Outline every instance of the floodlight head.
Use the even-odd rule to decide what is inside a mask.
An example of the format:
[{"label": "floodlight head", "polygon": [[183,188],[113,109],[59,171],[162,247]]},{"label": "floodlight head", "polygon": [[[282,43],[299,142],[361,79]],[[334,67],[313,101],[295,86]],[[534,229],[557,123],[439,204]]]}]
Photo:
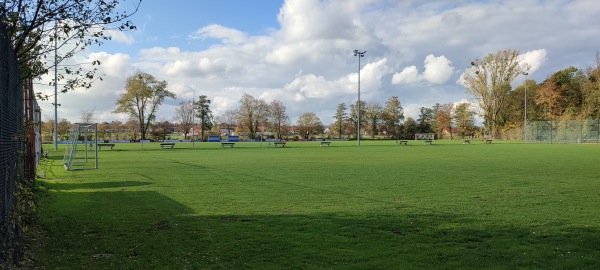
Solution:
[{"label": "floodlight head", "polygon": [[522,72],[522,75],[526,75],[527,77],[528,73],[529,72]]}]

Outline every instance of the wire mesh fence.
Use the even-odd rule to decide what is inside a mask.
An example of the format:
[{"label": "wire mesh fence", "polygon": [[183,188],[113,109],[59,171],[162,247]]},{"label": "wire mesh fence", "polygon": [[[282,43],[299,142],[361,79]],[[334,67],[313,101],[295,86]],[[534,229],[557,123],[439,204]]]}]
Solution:
[{"label": "wire mesh fence", "polygon": [[596,120],[580,120],[558,121],[536,121],[528,123],[526,131],[526,142],[531,143],[569,144],[575,144],[600,143],[600,119]]},{"label": "wire mesh fence", "polygon": [[24,121],[24,99],[17,59],[6,33],[4,25],[0,22],[0,269],[8,268],[18,258],[18,226],[14,225],[13,212],[15,205],[15,196],[18,183],[25,175],[25,156]]}]

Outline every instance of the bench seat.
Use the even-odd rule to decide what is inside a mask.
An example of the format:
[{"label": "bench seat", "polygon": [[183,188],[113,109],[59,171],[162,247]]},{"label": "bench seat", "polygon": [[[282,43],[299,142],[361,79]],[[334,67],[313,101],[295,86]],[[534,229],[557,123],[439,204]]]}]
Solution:
[{"label": "bench seat", "polygon": [[329,141],[321,141],[320,144],[320,146],[330,146],[331,142]]},{"label": "bench seat", "polygon": [[98,149],[101,149],[102,146],[109,147],[110,147],[111,151],[115,145],[114,143],[99,143],[98,145]]},{"label": "bench seat", "polygon": [[274,146],[276,147],[278,146],[285,147],[286,143],[287,142],[274,142]]},{"label": "bench seat", "polygon": [[223,148],[226,146],[230,146],[232,149],[235,144],[234,142],[221,142],[222,149]]},{"label": "bench seat", "polygon": [[167,147],[174,148],[175,144],[176,143],[162,143],[160,144],[161,148],[165,149],[163,148]]}]

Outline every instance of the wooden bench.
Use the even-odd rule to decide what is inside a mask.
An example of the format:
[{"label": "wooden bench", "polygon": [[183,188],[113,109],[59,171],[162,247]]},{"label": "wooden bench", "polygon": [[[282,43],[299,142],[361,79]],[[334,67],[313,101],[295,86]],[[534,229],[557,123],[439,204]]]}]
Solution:
[{"label": "wooden bench", "polygon": [[161,148],[165,149],[163,148],[167,147],[174,148],[175,144],[176,143],[162,143],[160,144]]},{"label": "wooden bench", "polygon": [[320,144],[320,146],[330,146],[331,142],[329,141],[321,141]]},{"label": "wooden bench", "polygon": [[221,142],[222,148],[224,148],[226,146],[230,146],[232,149],[235,144],[234,142]]},{"label": "wooden bench", "polygon": [[470,144],[470,140],[464,140],[463,144]]},{"label": "wooden bench", "polygon": [[274,142],[274,147],[281,146],[281,147],[285,147],[286,143],[287,142]]},{"label": "wooden bench", "polygon": [[425,139],[424,144],[428,144],[432,145],[432,140],[426,140]]},{"label": "wooden bench", "polygon": [[406,140],[400,140],[395,142],[399,143],[397,144],[402,144],[407,145],[408,141]]},{"label": "wooden bench", "polygon": [[492,142],[492,140],[491,139],[488,139],[484,140],[484,143],[489,144],[493,143]]},{"label": "wooden bench", "polygon": [[98,145],[98,149],[100,149],[103,147],[101,146],[110,147],[111,151],[115,145],[114,143],[99,143]]}]

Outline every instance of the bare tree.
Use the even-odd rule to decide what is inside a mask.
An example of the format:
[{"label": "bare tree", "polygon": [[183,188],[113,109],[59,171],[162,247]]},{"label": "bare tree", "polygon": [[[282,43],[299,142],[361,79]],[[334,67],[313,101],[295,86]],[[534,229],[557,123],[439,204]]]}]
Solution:
[{"label": "bare tree", "polygon": [[187,139],[187,135],[191,132],[190,131],[194,124],[194,116],[195,112],[194,107],[194,103],[191,101],[185,101],[180,103],[178,107],[176,107],[176,112],[175,119],[179,122],[181,130],[184,134],[184,139]]},{"label": "bare tree", "polygon": [[286,113],[286,108],[280,100],[274,100],[270,103],[269,110],[270,111],[269,116],[270,122],[272,123],[277,134],[277,138],[280,139],[282,138],[282,127],[289,124],[289,118]]},{"label": "bare tree", "polygon": [[237,121],[241,127],[247,130],[250,138],[256,138],[256,134],[260,126],[266,124],[267,119],[268,115],[268,107],[267,103],[263,100],[255,98],[248,94],[244,94],[240,100],[240,107],[237,111]]},{"label": "bare tree", "polygon": [[236,125],[238,112],[237,110],[228,110],[222,115],[218,117],[218,122],[219,122],[221,126],[225,127],[228,131],[227,132],[229,136],[230,131],[234,129]]},{"label": "bare tree", "polygon": [[81,117],[81,122],[84,123],[92,123],[95,119],[95,111],[96,107],[95,107],[90,110],[83,110],[82,108],[81,112],[82,116]]}]

